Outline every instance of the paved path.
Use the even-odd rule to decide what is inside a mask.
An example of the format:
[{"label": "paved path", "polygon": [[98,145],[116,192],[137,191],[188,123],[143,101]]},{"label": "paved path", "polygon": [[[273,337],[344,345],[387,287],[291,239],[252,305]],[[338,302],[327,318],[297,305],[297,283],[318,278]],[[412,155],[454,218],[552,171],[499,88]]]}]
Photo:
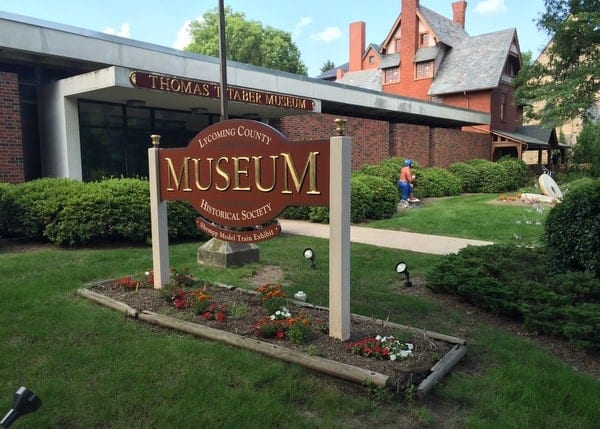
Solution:
[{"label": "paved path", "polygon": [[[408,250],[423,253],[442,255],[456,253],[461,249],[469,245],[481,246],[494,244],[492,242],[433,235],[379,229],[355,226],[351,226],[351,241],[383,247]],[[297,220],[278,219],[282,229],[282,233],[317,237],[322,238],[329,238],[329,225]]]}]

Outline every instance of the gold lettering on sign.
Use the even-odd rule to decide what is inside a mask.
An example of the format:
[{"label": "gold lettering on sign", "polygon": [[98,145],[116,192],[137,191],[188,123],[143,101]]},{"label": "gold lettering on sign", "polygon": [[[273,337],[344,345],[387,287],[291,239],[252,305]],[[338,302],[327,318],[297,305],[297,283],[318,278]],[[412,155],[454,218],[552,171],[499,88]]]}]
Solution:
[{"label": "gold lettering on sign", "polygon": [[[217,83],[185,79],[180,77],[155,74],[140,71],[130,72],[130,82],[137,87],[148,88],[156,90],[188,95],[213,98],[221,98],[220,87]],[[228,98],[232,101],[284,108],[306,110],[310,111],[314,109],[315,105],[314,100],[289,95],[266,92],[242,87],[228,86],[227,91]]]},{"label": "gold lettering on sign", "polygon": [[[262,165],[261,161],[263,156],[253,156],[254,163],[255,181],[256,186],[259,191],[264,192],[269,192],[273,190],[276,184],[276,177],[277,176],[273,175],[273,181],[269,188],[262,185],[261,181]],[[278,157],[279,156],[273,155],[270,156],[272,163],[272,171],[276,172],[276,165]]]},{"label": "gold lettering on sign", "polygon": [[[317,182],[317,157],[320,152],[309,152],[300,175],[291,154],[283,152],[278,155],[269,155],[270,163],[261,156],[237,156],[230,157],[222,156],[217,159],[211,158],[198,158],[184,157],[179,165],[175,165],[171,157],[165,157],[168,174],[166,192],[172,192],[177,191],[190,192],[194,190],[203,191],[208,191],[214,187],[215,191],[224,192],[229,190],[249,192],[255,189],[264,193],[270,192],[277,188],[278,171],[282,171],[283,182],[280,186],[280,193],[285,194],[300,193],[305,181],[308,181],[306,195],[320,195]],[[269,176],[273,178],[271,184],[263,184],[261,179],[265,168],[270,168]],[[201,177],[206,177],[206,183],[201,183]],[[290,190],[289,177],[294,185]]]},{"label": "gold lettering on sign", "polygon": [[[169,173],[167,186],[166,191],[172,191],[179,190],[180,188],[182,178],[184,181],[184,187],[181,191],[187,192],[191,192],[192,190],[189,185],[189,171],[188,162],[191,157],[185,157],[178,175],[176,172],[171,158],[165,158],[168,168]],[[175,182],[175,187],[173,187],[173,182]]]},{"label": "gold lettering on sign", "polygon": [[281,155],[285,158],[284,171],[284,187],[283,194],[290,194],[293,192],[289,190],[288,181],[288,172],[290,173],[293,181],[296,188],[296,192],[299,193],[307,173],[308,170],[309,174],[309,191],[306,193],[310,195],[313,194],[317,195],[321,193],[316,188],[316,157],[319,152],[310,152],[301,178],[299,178],[294,162],[289,154],[282,153]]}]

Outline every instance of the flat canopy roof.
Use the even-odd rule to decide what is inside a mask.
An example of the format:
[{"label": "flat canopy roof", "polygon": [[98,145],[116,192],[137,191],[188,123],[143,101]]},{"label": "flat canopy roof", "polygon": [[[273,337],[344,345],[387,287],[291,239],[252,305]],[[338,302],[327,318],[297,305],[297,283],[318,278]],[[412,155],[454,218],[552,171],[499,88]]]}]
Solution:
[{"label": "flat canopy roof", "polygon": [[[211,112],[219,112],[216,99],[194,97],[178,93],[140,88],[123,81],[123,73],[142,71],[188,79],[215,83],[220,81],[220,66],[218,58],[191,53],[111,35],[8,13],[0,12],[0,63],[16,65],[40,65],[62,71],[75,90],[71,94],[76,97],[123,103],[131,99],[143,99],[148,106],[186,110],[199,107]],[[442,127],[454,127],[490,123],[490,114],[397,96],[245,64],[228,62],[227,74],[228,86],[314,100],[314,112]],[[306,110],[240,102],[228,102],[231,115],[247,116],[254,115],[264,118],[275,118],[297,114],[306,114]],[[105,71],[114,66],[115,81],[98,81],[107,78]],[[103,76],[91,77],[95,72]],[[95,84],[86,87],[85,82]]]}]

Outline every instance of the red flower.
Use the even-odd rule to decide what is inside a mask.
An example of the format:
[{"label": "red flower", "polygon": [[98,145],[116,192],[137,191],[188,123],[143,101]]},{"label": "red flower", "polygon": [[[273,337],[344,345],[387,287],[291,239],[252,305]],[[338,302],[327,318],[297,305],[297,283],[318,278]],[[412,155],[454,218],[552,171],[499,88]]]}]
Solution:
[{"label": "red flower", "polygon": [[285,335],[286,334],[282,331],[278,331],[276,334],[276,338],[279,339],[284,339]]}]

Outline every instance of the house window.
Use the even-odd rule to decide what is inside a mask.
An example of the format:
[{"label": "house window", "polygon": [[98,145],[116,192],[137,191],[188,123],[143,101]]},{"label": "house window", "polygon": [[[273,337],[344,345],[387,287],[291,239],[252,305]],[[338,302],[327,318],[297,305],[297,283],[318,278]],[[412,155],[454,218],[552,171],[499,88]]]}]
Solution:
[{"label": "house window", "polygon": [[398,82],[399,80],[399,67],[393,67],[389,68],[384,69],[384,79],[385,83]]},{"label": "house window", "polygon": [[419,46],[429,46],[429,33],[421,33],[419,36]]},{"label": "house window", "polygon": [[500,120],[505,120],[505,113],[506,97],[506,93],[502,93],[501,95],[500,108]]},{"label": "house window", "polygon": [[433,73],[433,63],[430,61],[426,62],[417,63],[416,68],[416,79],[428,78],[432,77]]},{"label": "house window", "polygon": [[401,46],[401,40],[402,39],[398,38],[396,39],[395,40],[395,52],[400,52]]},{"label": "house window", "polygon": [[373,55],[372,55],[368,57],[368,60],[369,64],[373,64],[375,61],[375,59]]}]

